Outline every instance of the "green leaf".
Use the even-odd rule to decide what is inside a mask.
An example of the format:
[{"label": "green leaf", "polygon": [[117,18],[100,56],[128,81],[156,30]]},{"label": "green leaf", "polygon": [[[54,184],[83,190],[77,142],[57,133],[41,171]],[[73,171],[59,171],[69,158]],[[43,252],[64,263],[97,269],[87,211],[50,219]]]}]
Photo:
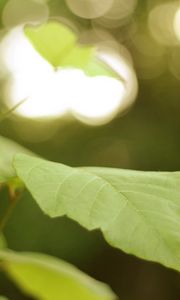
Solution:
[{"label": "green leaf", "polygon": [[31,152],[23,147],[12,141],[4,137],[0,136],[0,183],[6,182],[7,181],[16,176],[15,172],[12,166],[12,161],[15,154],[19,152],[24,153],[30,154]]},{"label": "green leaf", "polygon": [[25,33],[28,38],[31,42],[37,51],[50,63],[55,67],[70,67],[83,68],[83,66],[87,64],[92,56],[94,51],[94,47],[84,47],[77,44],[77,37],[75,33],[66,26],[57,22],[52,21],[37,27],[25,27]]},{"label": "green leaf", "polygon": [[79,270],[75,267],[61,260],[45,255],[41,254],[23,253],[19,254],[14,252],[0,251],[0,259],[2,260],[1,264],[4,269],[23,291],[32,296],[44,300],[55,300],[59,299],[64,300],[112,300],[116,299],[115,295],[108,286],[93,279]]},{"label": "green leaf", "polygon": [[[103,62],[97,59],[98,58],[93,58],[84,68],[85,73],[89,76],[101,76],[101,75],[109,77],[113,77],[117,79],[118,79],[118,76],[116,72],[114,71],[107,65]],[[120,79],[122,80],[123,79],[119,77],[119,79]]]},{"label": "green leaf", "polygon": [[62,24],[57,22],[52,21],[47,23],[40,26],[36,27],[29,26],[24,29],[25,34],[32,44],[37,51],[51,64],[56,68],[59,67],[65,68],[69,67],[82,69],[87,75],[92,76],[103,75],[105,76],[118,77],[117,73],[116,73],[108,66],[101,62],[96,58],[95,51],[95,47],[91,46],[84,46],[79,44],[77,35],[70,29],[66,26]]},{"label": "green leaf", "polygon": [[8,298],[3,296],[0,296],[0,300],[8,300]]},{"label": "green leaf", "polygon": [[43,211],[51,217],[56,217],[65,215],[78,222],[87,229],[91,230],[99,228],[103,233],[106,240],[113,246],[142,258],[158,262],[180,271],[180,172],[148,172],[101,168],[73,168],[60,164],[50,162],[24,155],[18,154],[15,159],[14,164],[17,173]]}]

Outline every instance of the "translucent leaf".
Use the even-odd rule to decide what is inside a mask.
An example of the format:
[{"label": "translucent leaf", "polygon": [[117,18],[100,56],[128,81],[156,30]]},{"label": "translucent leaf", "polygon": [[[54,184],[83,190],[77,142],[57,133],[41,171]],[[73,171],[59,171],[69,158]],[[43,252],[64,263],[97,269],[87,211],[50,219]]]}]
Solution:
[{"label": "translucent leaf", "polygon": [[102,62],[96,58],[93,58],[84,68],[85,73],[90,76],[96,76],[101,75],[105,76],[109,77],[108,76],[112,77],[117,78],[117,73],[114,71],[108,66],[103,62]]},{"label": "translucent leaf", "polygon": [[25,33],[27,37],[33,45],[36,50],[51,64],[55,67],[64,67],[79,68],[85,71],[86,74],[90,76],[102,75],[107,76],[112,76],[117,78],[117,74],[109,67],[99,61],[95,56],[95,47],[91,46],[84,46],[79,44],[77,35],[69,28],[66,26],[57,22],[52,21],[37,27],[25,27]]},{"label": "translucent leaf", "polygon": [[4,137],[0,136],[0,183],[4,182],[15,176],[16,176],[15,172],[12,166],[12,160],[14,155],[19,152],[24,153],[30,154],[31,152],[23,147],[12,141]]},{"label": "translucent leaf", "polygon": [[113,300],[117,298],[108,286],[90,277],[79,270],[75,267],[61,260],[45,255],[41,254],[23,253],[19,254],[14,252],[0,251],[0,259],[2,260],[1,264],[4,269],[23,291],[32,296],[44,300],[85,300]]},{"label": "translucent leaf", "polygon": [[113,246],[142,258],[158,262],[180,271],[180,172],[145,172],[106,168],[73,168],[60,164],[50,162],[40,159],[18,154],[15,159],[14,165],[19,176],[43,211],[51,217],[56,217],[65,215],[78,222],[87,229],[91,230],[99,228],[103,233],[107,241]]},{"label": "translucent leaf", "polygon": [[77,44],[77,37],[75,33],[66,26],[57,22],[52,22],[52,21],[37,27],[25,27],[25,33],[26,35],[32,43],[36,50],[48,61],[55,67],[63,66],[82,67],[88,63],[93,53],[93,47],[82,47]]}]

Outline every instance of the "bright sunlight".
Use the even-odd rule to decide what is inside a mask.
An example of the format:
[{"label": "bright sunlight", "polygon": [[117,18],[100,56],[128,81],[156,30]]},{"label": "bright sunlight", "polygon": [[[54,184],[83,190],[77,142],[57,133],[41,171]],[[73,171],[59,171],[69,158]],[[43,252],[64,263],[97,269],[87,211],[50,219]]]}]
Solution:
[{"label": "bright sunlight", "polygon": [[64,69],[60,68],[56,70],[35,50],[24,34],[22,27],[16,27],[3,39],[0,50],[0,54],[4,69],[8,71],[11,75],[4,88],[4,97],[9,108],[13,106],[23,99],[27,100],[17,108],[16,113],[24,117],[29,118],[56,117],[64,116],[68,114],[72,114],[78,119],[85,123],[94,125],[103,124],[112,119],[125,106],[134,101],[137,90],[137,83],[136,78],[131,66],[123,59],[119,56],[116,57],[111,54],[99,53],[100,59],[108,64],[121,76],[120,80],[112,77],[102,76],[88,77],[82,70],[69,68]]}]

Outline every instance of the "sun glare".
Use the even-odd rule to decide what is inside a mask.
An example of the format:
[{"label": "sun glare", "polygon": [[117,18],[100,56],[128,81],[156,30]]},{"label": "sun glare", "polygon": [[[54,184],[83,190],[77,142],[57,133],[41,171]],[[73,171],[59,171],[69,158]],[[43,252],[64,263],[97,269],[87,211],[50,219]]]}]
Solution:
[{"label": "sun glare", "polygon": [[62,116],[70,113],[83,122],[94,125],[105,123],[114,117],[127,103],[131,103],[135,98],[137,90],[137,81],[134,73],[131,67],[120,57],[112,57],[110,54],[100,53],[99,58],[109,64],[116,72],[120,74],[123,79],[122,81],[111,77],[102,76],[88,77],[82,70],[69,68],[54,70],[52,66],[42,57],[38,53],[24,35],[22,27],[18,27],[14,29],[2,40],[0,48],[0,58],[2,67],[11,74],[6,82],[4,89],[4,97],[9,108],[13,106],[23,99],[27,100],[17,108],[16,113],[24,117],[29,118],[55,117]]},{"label": "sun glare", "polygon": [[175,33],[179,41],[180,39],[180,8],[178,8],[175,15],[174,20],[174,25],[173,23],[174,27]]}]

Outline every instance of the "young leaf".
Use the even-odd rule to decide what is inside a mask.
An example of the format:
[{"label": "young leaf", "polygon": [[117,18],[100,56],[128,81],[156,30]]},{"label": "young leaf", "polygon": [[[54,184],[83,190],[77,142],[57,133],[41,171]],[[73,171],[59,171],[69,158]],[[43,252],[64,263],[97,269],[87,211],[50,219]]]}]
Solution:
[{"label": "young leaf", "polygon": [[18,154],[15,158],[14,165],[18,175],[30,192],[43,211],[51,217],[56,217],[65,215],[78,222],[86,228],[90,230],[99,228],[103,233],[107,241],[113,246],[142,258],[160,263],[180,271],[180,172],[145,172],[106,168],[72,168],[61,164],[49,162],[38,158],[34,158],[23,154]]},{"label": "young leaf", "polygon": [[23,99],[23,100],[19,102],[11,108],[4,113],[1,113],[0,116],[0,122],[4,121],[6,119],[10,116],[11,116],[11,114],[15,111],[16,111],[17,108],[23,104],[26,100],[27,99]]},{"label": "young leaf", "polygon": [[71,29],[64,25],[55,21],[51,21],[38,27],[26,26],[24,30],[25,34],[32,44],[37,51],[51,64],[56,68],[61,67],[66,68],[64,67],[78,68],[83,70],[90,76],[102,75],[107,76],[118,77],[118,75],[108,66],[99,61],[95,56],[95,47],[91,46],[83,46],[78,43],[78,37]]},{"label": "young leaf", "polygon": [[23,147],[8,139],[4,137],[0,136],[0,183],[8,181],[8,180],[16,175],[12,166],[12,162],[13,158],[14,155],[19,152],[24,153],[30,154],[31,152]]},{"label": "young leaf", "polygon": [[94,49],[91,47],[82,47],[77,45],[77,37],[75,33],[66,26],[57,22],[52,21],[37,27],[25,27],[25,33],[28,38],[31,42],[37,51],[50,63],[55,67],[63,66],[82,67],[87,64],[93,53]]},{"label": "young leaf", "polygon": [[23,253],[19,254],[14,252],[6,251],[0,251],[1,266],[24,292],[39,299],[48,300],[55,300],[59,299],[64,300],[112,300],[116,299],[115,295],[108,286],[100,282],[99,282],[85,274],[70,264],[56,258],[41,254]]}]

